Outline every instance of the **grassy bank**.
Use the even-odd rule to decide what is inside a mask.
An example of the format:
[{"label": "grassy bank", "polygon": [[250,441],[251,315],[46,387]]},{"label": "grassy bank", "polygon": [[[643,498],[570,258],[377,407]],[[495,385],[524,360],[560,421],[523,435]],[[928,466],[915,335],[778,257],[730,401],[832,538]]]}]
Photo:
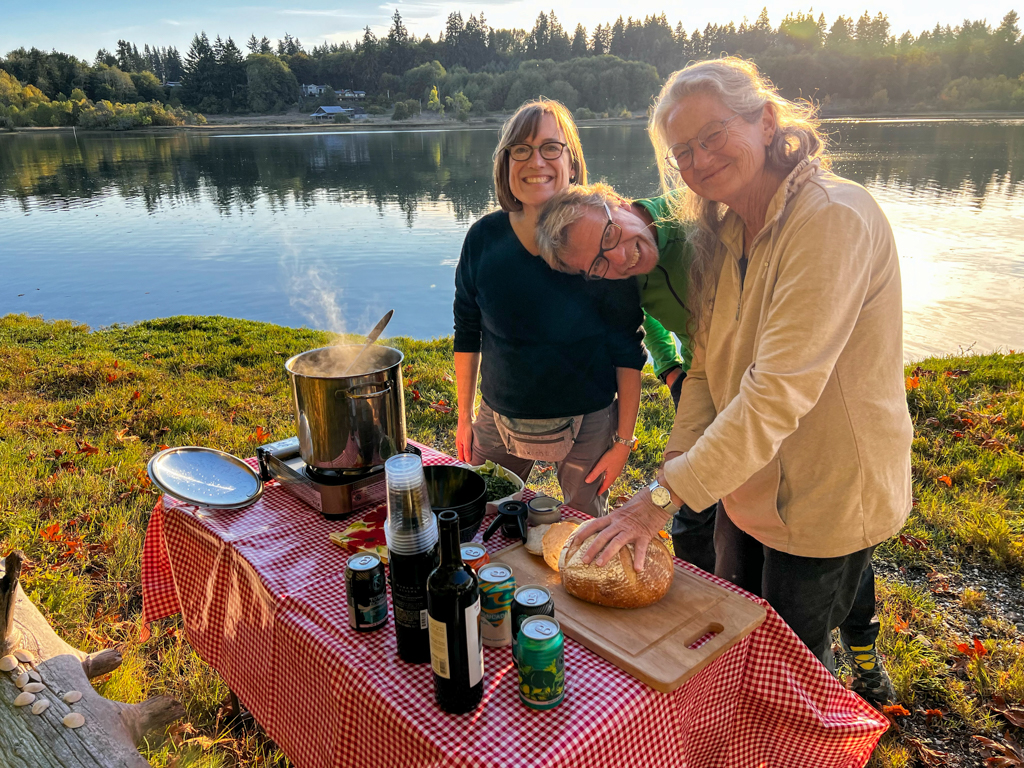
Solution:
[{"label": "grassy bank", "polygon": [[[0,553],[21,547],[30,559],[23,585],[62,636],[86,650],[121,646],[125,665],[96,684],[103,695],[133,702],[164,691],[180,698],[187,708],[186,722],[147,754],[155,766],[253,766],[287,762],[255,729],[239,737],[220,732],[217,711],[227,691],[216,675],[189,648],[178,616],[161,622],[153,640],[138,643],[140,609],[139,558],[147,520],[156,498],[144,472],[147,460],[163,445],[208,445],[247,457],[260,442],[294,434],[283,362],[290,355],[328,342],[327,334],[222,318],[178,317],[92,332],[83,326],[10,315],[0,321]],[[874,763],[885,768],[939,763],[933,753],[944,752],[947,766],[976,765],[981,755],[974,734],[997,739],[1010,727],[994,696],[1016,705],[1024,696],[1024,511],[1024,354],[926,360],[908,375],[908,400],[915,422],[914,465],[916,505],[903,535],[878,549],[883,645],[903,707],[890,712],[898,727],[885,736]],[[389,340],[406,353],[405,375],[409,437],[452,452],[456,413],[429,407],[455,399],[450,341]],[[612,495],[626,495],[651,478],[671,424],[671,405],[666,390],[649,373],[644,378],[638,449]],[[554,488],[550,472],[538,472],[530,485]],[[1024,711],[1010,710],[1008,717],[1024,725]]]}]

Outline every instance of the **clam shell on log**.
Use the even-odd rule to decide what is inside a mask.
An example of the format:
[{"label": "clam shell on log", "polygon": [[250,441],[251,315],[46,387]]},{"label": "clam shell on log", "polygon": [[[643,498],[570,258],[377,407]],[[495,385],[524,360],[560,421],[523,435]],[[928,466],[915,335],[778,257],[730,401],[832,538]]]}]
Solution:
[{"label": "clam shell on log", "polygon": [[16,650],[13,655],[20,661],[24,663],[31,663],[34,661],[34,657],[29,653],[23,650]]},{"label": "clam shell on log", "polygon": [[30,682],[24,686],[23,691],[31,693],[38,693],[44,690],[45,686],[41,683],[37,682]]},{"label": "clam shell on log", "polygon": [[23,689],[30,681],[30,676],[28,672],[21,672],[15,679],[15,684],[19,689]]},{"label": "clam shell on log", "polygon": [[81,713],[73,712],[65,716],[62,721],[65,726],[72,729],[80,727],[85,724],[85,718]]},{"label": "clam shell on log", "polygon": [[13,655],[7,655],[0,658],[0,671],[9,672],[14,670],[18,664],[18,659]]},{"label": "clam shell on log", "polygon": [[28,674],[31,680],[37,682],[41,682],[41,676],[35,669],[31,669]]},{"label": "clam shell on log", "polygon": [[15,698],[13,703],[15,707],[22,707],[31,704],[35,701],[36,697],[34,693],[26,692],[22,692]]},{"label": "clam shell on log", "polygon": [[63,697],[63,701],[68,704],[72,704],[78,701],[82,698],[82,693],[78,691],[73,690],[66,693]]},{"label": "clam shell on log", "polygon": [[33,703],[31,710],[33,714],[38,715],[42,714],[50,705],[50,701],[42,698]]}]

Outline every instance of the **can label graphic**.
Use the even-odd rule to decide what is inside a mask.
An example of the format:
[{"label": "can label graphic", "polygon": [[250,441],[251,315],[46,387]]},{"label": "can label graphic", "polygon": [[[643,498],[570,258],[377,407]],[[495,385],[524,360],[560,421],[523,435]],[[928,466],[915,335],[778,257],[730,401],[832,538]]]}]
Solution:
[{"label": "can label graphic", "polygon": [[478,575],[481,598],[481,632],[484,645],[491,647],[502,647],[512,643],[511,627],[511,609],[515,587],[515,581],[511,567],[502,563],[490,563],[479,570]]},{"label": "can label graphic", "polygon": [[545,616],[535,616],[525,620],[521,626],[518,647],[518,684],[520,701],[527,707],[537,710],[548,710],[556,707],[563,701],[565,688],[564,651],[564,642],[559,623],[555,619]]}]

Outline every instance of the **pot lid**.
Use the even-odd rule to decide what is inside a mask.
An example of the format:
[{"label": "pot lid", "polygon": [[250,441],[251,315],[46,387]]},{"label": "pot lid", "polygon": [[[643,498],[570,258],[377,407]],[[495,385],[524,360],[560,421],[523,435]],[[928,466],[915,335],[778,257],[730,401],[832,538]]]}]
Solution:
[{"label": "pot lid", "polygon": [[263,484],[256,472],[236,456],[210,448],[190,446],[165,449],[153,456],[147,468],[150,479],[161,491],[181,501],[199,507],[218,509],[233,509],[245,507],[255,502],[263,493]]}]

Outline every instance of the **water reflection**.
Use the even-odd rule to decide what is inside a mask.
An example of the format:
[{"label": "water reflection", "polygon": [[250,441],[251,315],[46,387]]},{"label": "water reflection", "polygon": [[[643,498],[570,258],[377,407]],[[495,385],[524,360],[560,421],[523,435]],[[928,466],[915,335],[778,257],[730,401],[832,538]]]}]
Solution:
[{"label": "water reflection", "polygon": [[[210,133],[92,134],[43,133],[0,136],[0,266],[5,274],[0,310],[70,318],[96,325],[183,313],[231,315],[286,324],[364,331],[389,307],[398,310],[388,332],[424,337],[451,333],[452,274],[467,225],[495,206],[490,175],[498,126],[478,130],[219,136]],[[1019,311],[1024,290],[1024,121],[835,121],[827,123],[836,171],[869,187],[893,224],[903,266],[906,346],[910,358],[960,348],[1024,347]],[[605,179],[630,197],[657,194],[649,143],[642,125],[584,126],[580,130],[592,179]]]}]

